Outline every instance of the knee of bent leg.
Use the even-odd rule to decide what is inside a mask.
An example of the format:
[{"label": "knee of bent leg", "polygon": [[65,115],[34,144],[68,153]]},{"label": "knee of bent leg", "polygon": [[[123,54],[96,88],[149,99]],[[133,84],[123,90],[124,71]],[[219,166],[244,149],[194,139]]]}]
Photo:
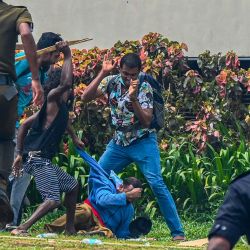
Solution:
[{"label": "knee of bent leg", "polygon": [[60,201],[52,200],[48,199],[47,198],[46,203],[49,207],[51,209],[57,208],[60,204]]}]

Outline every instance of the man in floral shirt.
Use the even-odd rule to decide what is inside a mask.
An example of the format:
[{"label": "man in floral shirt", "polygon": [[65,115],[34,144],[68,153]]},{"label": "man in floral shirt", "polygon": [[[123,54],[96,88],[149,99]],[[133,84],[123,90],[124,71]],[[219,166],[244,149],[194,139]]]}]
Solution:
[{"label": "man in floral shirt", "polygon": [[103,95],[107,94],[111,110],[112,124],[115,128],[114,136],[107,146],[106,150],[98,162],[108,173],[113,170],[117,173],[122,171],[125,167],[134,162],[138,165],[151,187],[158,201],[162,213],[171,232],[173,240],[183,240],[185,239],[183,230],[174,201],[164,182],[161,174],[160,157],[155,129],[150,128],[153,112],[153,91],[151,85],[147,82],[140,83],[138,79],[141,68],[141,61],[138,55],[133,53],[129,53],[121,58],[120,65],[120,74],[113,76],[108,76],[111,71],[116,67],[117,63],[108,59],[108,54],[104,59],[102,69],[98,75],[85,90],[82,96],[82,100],[87,102]]}]

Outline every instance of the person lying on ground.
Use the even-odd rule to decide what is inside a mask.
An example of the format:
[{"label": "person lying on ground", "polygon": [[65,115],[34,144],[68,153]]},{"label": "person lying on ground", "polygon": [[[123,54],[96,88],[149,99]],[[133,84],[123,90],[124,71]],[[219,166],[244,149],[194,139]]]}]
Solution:
[{"label": "person lying on ground", "polygon": [[78,184],[76,180],[57,166],[52,164],[51,160],[58,150],[59,144],[67,127],[68,119],[68,110],[67,103],[72,87],[72,63],[71,52],[66,42],[62,42],[59,49],[64,55],[64,62],[62,68],[61,75],[59,79],[55,77],[52,86],[44,87],[45,93],[48,92],[47,97],[40,111],[30,117],[23,123],[19,129],[17,139],[17,156],[13,165],[13,171],[17,176],[19,172],[23,161],[23,167],[24,171],[34,176],[35,180],[36,186],[41,195],[43,202],[36,210],[29,219],[11,232],[12,235],[26,234],[28,229],[37,221],[50,211],[55,208],[60,204],[60,193],[65,191],[65,202],[67,218],[65,229],[66,234],[75,234],[74,222],[74,218],[76,202],[78,190]]},{"label": "person lying on ground", "polygon": [[[132,203],[141,197],[142,185],[140,181],[134,177],[130,177],[124,180],[124,182],[112,171],[110,175],[105,172],[99,164],[85,152],[79,151],[81,157],[89,164],[90,168],[88,183],[89,194],[88,197],[83,204],[78,204],[75,216],[75,228],[82,233],[82,230],[92,233],[102,233],[108,237],[110,237],[114,234],[118,238],[127,238],[135,236],[129,231],[129,226],[134,216],[134,209]],[[66,223],[65,214],[50,224],[46,224],[45,228],[50,232],[62,232],[65,228]]]},{"label": "person lying on ground", "polygon": [[235,179],[230,185],[227,192],[223,203],[220,207],[213,226],[210,232],[208,237],[209,239],[208,250],[228,250],[233,248],[239,239],[242,235],[246,235],[249,244],[250,242],[250,192],[249,194],[250,186],[250,172],[247,172]]}]

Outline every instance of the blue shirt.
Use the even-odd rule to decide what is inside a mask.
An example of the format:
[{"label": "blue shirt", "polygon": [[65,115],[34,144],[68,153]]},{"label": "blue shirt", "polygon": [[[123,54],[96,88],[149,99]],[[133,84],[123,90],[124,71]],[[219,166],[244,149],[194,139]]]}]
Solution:
[{"label": "blue shirt", "polygon": [[88,183],[89,187],[89,194],[88,198],[93,206],[98,212],[102,219],[106,227],[107,227],[119,238],[130,238],[129,225],[133,218],[134,214],[134,209],[131,203],[127,203],[126,197],[126,193],[117,193],[116,184],[120,182],[117,175],[114,179],[114,174],[113,172],[111,178],[96,161],[86,153],[83,151],[78,151],[80,155],[90,166],[90,170]]},{"label": "blue shirt", "polygon": [[[16,85],[18,92],[18,115],[19,117],[23,115],[24,111],[25,108],[30,105],[31,102],[33,97],[31,85],[32,79],[32,75],[29,68],[29,64],[27,60],[25,59],[15,63],[16,74],[17,76]],[[47,76],[46,71],[41,68],[39,70],[39,76],[42,86],[47,78]],[[25,54],[23,53],[25,52],[20,52],[14,57],[19,57]]]}]

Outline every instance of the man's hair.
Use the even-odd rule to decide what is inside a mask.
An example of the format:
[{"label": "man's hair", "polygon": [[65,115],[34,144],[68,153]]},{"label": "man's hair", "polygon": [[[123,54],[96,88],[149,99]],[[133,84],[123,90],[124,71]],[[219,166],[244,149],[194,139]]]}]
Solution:
[{"label": "man's hair", "polygon": [[125,55],[121,58],[120,64],[120,68],[122,68],[124,64],[125,65],[129,68],[139,68],[137,69],[141,70],[142,65],[140,57],[137,54],[133,53],[129,53]]},{"label": "man's hair", "polygon": [[62,41],[63,40],[60,36],[60,34],[58,34],[51,32],[44,32],[40,38],[37,44],[37,48],[38,50],[43,49],[47,47],[53,46],[54,45],[58,42]]},{"label": "man's hair", "polygon": [[142,184],[141,181],[134,177],[130,177],[126,178],[123,182],[123,185],[126,187],[130,185],[131,185],[135,188],[142,188]]}]

